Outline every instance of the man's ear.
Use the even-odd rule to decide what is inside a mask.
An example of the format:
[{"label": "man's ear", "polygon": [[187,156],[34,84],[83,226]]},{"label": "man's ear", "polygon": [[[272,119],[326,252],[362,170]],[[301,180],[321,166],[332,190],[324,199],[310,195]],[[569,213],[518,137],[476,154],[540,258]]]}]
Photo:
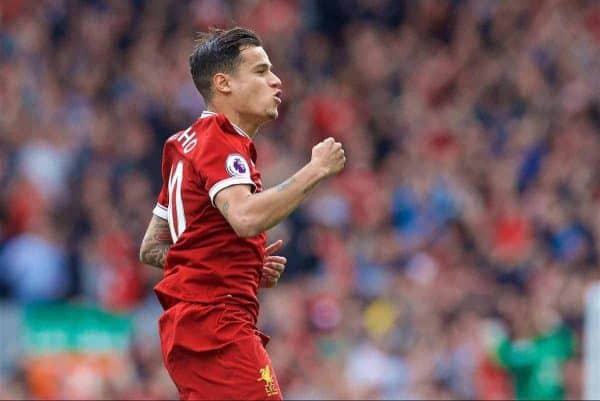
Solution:
[{"label": "man's ear", "polygon": [[228,75],[223,73],[218,73],[213,76],[213,85],[214,91],[223,93],[227,94],[231,92],[230,80]]}]

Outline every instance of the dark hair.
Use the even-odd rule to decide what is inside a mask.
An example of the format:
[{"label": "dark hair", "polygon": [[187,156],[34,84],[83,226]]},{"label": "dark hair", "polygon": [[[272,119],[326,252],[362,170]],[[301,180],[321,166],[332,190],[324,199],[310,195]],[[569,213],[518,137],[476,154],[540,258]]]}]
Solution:
[{"label": "dark hair", "polygon": [[260,38],[251,30],[239,27],[235,27],[227,30],[212,28],[207,32],[199,33],[197,39],[195,48],[189,58],[190,69],[193,80],[196,87],[207,103],[211,98],[212,93],[211,90],[212,79],[215,74],[220,72],[227,73],[231,73],[235,71],[240,62],[240,50],[247,46],[263,46]]}]

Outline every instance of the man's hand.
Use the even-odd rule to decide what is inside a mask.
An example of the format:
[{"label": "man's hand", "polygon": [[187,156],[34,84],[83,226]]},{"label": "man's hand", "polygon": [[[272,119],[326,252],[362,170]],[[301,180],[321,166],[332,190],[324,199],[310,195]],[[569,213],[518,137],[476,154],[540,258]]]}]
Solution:
[{"label": "man's hand", "polygon": [[271,288],[276,285],[281,275],[285,269],[286,258],[281,256],[271,255],[281,249],[283,242],[282,240],[278,240],[265,249],[266,255],[265,261],[263,266],[262,275],[260,283],[260,288]]},{"label": "man's hand", "polygon": [[326,178],[341,171],[344,167],[346,160],[345,153],[341,143],[335,141],[331,136],[316,145],[312,149],[312,155],[310,163],[318,167],[323,173]]}]

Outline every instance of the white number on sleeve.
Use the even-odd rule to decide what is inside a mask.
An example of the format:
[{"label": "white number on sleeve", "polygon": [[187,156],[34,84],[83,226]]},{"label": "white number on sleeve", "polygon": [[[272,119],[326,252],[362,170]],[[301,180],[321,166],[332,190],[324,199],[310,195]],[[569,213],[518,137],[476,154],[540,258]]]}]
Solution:
[{"label": "white number on sleeve", "polygon": [[169,195],[168,210],[168,221],[173,243],[175,243],[186,227],[186,222],[181,191],[183,176],[183,161],[179,161],[174,170],[172,168],[168,184]]}]

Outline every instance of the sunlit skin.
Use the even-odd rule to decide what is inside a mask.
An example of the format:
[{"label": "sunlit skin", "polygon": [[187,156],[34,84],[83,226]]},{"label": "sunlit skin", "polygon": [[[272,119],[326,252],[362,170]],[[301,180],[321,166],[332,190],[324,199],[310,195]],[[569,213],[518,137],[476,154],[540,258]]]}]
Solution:
[{"label": "sunlit skin", "polygon": [[213,78],[213,95],[208,106],[209,110],[217,110],[227,116],[230,121],[238,126],[251,136],[255,135],[260,126],[278,117],[278,107],[281,103],[282,83],[278,76],[272,71],[272,65],[266,52],[262,47],[254,46],[249,46],[241,49],[240,54],[241,61],[236,70],[233,74],[221,73],[215,74]]}]

